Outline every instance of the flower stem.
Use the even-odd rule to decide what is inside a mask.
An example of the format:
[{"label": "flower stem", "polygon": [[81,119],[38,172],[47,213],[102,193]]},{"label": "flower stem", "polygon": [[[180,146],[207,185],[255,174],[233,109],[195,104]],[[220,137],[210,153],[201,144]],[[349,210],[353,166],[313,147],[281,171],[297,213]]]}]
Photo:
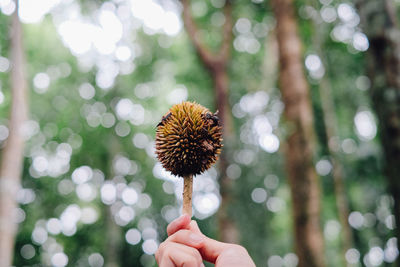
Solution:
[{"label": "flower stem", "polygon": [[192,200],[193,180],[193,175],[188,175],[183,177],[184,181],[183,196],[183,203],[182,214],[186,214],[190,215],[191,218],[192,214]]}]

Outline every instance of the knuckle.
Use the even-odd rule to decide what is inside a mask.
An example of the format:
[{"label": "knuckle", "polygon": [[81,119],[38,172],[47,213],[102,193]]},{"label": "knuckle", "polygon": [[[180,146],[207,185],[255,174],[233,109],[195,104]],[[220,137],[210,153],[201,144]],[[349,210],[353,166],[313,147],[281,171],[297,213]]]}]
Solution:
[{"label": "knuckle", "polygon": [[192,255],[197,259],[202,259],[201,256],[200,252],[196,249],[191,247],[187,247],[190,249]]},{"label": "knuckle", "polygon": [[163,251],[163,255],[169,256],[170,255],[174,252],[173,250],[175,249],[171,246],[165,246],[164,250]]},{"label": "knuckle", "polygon": [[185,262],[185,266],[192,267],[197,267],[199,265],[199,261],[196,257],[192,257],[186,260],[188,261]]},{"label": "knuckle", "polygon": [[199,251],[197,249],[191,248],[191,252],[192,256],[191,259],[194,264],[197,264],[194,266],[198,266],[202,261],[202,258]]}]

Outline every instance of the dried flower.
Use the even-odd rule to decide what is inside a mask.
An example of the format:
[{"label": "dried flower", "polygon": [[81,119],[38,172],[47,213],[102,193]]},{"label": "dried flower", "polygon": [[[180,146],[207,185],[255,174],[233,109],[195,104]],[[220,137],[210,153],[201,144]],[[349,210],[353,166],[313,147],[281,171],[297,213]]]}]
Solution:
[{"label": "dried flower", "polygon": [[208,169],[217,159],[222,147],[222,129],[219,123],[217,113],[213,114],[207,109],[199,104],[191,102],[183,102],[172,107],[157,126],[156,139],[156,153],[158,158],[165,169],[178,176],[184,177],[201,173]]}]

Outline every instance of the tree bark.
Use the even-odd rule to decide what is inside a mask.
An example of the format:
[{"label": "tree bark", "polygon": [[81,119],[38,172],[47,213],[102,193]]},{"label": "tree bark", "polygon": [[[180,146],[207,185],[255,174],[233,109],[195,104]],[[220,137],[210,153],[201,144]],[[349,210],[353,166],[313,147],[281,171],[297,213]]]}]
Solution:
[{"label": "tree bark", "polygon": [[12,62],[11,77],[12,103],[9,124],[9,135],[2,153],[0,169],[0,267],[7,267],[12,265],[15,239],[18,227],[14,217],[15,212],[18,206],[15,197],[21,185],[21,179],[23,164],[23,157],[24,142],[22,130],[23,125],[27,118],[28,114],[27,93],[27,85],[24,68],[25,62],[22,39],[22,30],[18,15],[18,7],[12,18],[11,38],[11,58]]},{"label": "tree bark", "polygon": [[288,137],[285,152],[286,162],[292,199],[295,239],[295,248],[300,267],[320,267],[325,266],[324,253],[324,244],[320,224],[320,191],[318,179],[313,162],[313,154],[315,150],[315,134],[313,126],[313,115],[309,93],[309,87],[305,78],[302,60],[302,46],[298,34],[293,4],[292,0],[273,0],[271,1],[277,24],[277,36],[279,48],[280,69],[279,82],[285,108],[285,114],[288,125]]},{"label": "tree bark", "polygon": [[342,229],[341,233],[342,245],[342,259],[344,264],[346,264],[345,254],[349,249],[353,247],[353,239],[352,230],[348,220],[349,214],[349,204],[344,182],[343,168],[340,162],[338,153],[336,151],[335,145],[333,141],[335,137],[338,137],[337,130],[337,125],[334,105],[331,94],[331,89],[329,81],[323,77],[320,83],[321,104],[324,115],[324,121],[327,139],[328,141],[328,149],[332,166],[332,174],[334,185],[334,191],[335,195],[337,212]]},{"label": "tree bark", "polygon": [[[370,92],[373,105],[378,118],[380,127],[380,138],[383,146],[385,167],[385,174],[388,180],[389,190],[394,200],[394,214],[397,225],[396,229],[397,245],[400,249],[400,143],[400,51],[400,32],[395,14],[396,10],[394,3],[390,0],[383,0],[379,1],[371,0],[361,0],[356,3],[361,16],[362,25],[369,40],[370,47],[367,52],[368,58],[368,75],[371,81],[371,88]],[[400,266],[400,260],[398,257],[397,266]]]},{"label": "tree bark", "polygon": [[261,68],[262,72],[261,88],[263,88],[268,93],[273,93],[274,90],[277,90],[276,85],[278,78],[278,71],[279,61],[278,57],[279,57],[278,47],[275,29],[271,30],[266,39],[264,45],[264,54],[263,63]]},{"label": "tree bark", "polygon": [[346,260],[345,255],[348,250],[353,247],[353,239],[352,230],[348,220],[349,214],[349,204],[344,182],[343,168],[340,162],[338,153],[336,151],[335,145],[333,141],[338,136],[337,131],[337,125],[334,104],[332,99],[330,83],[324,76],[320,82],[319,86],[321,98],[321,104],[324,116],[324,122],[328,144],[327,144],[331,162],[332,164],[332,174],[334,185],[334,191],[335,195],[337,212],[342,229],[341,233],[342,261],[345,267],[347,261]]},{"label": "tree bark", "polygon": [[[230,56],[232,37],[232,6],[230,0],[226,1],[224,8],[225,22],[223,29],[223,39],[218,52],[211,52],[208,48],[199,38],[198,29],[196,24],[190,11],[190,0],[182,0],[183,10],[183,17],[186,30],[191,41],[192,42],[201,61],[212,77],[215,93],[216,105],[219,112],[219,117],[223,130],[223,139],[227,142],[231,139],[230,135],[232,130],[230,110],[228,100],[229,82],[229,78],[227,70],[227,66]],[[219,162],[220,177],[219,181],[221,190],[221,205],[218,214],[219,239],[224,242],[235,243],[239,242],[239,233],[232,219],[229,215],[228,210],[232,197],[233,184],[231,179],[227,178],[226,171],[228,163],[225,150],[223,150]]]},{"label": "tree bark", "polygon": [[[327,146],[330,157],[330,160],[332,164],[332,174],[334,185],[334,189],[337,211],[340,223],[342,227],[341,235],[342,251],[342,259],[343,265],[346,265],[346,260],[345,255],[348,250],[354,246],[352,230],[348,220],[349,212],[349,204],[344,182],[343,168],[335,146],[334,139],[339,137],[337,123],[337,119],[335,111],[335,107],[332,94],[332,90],[330,81],[326,73],[321,79],[319,83],[320,101],[322,109],[327,140]],[[322,44],[322,39],[324,27],[320,26],[314,19],[313,24],[315,32],[312,39],[314,49],[320,58],[324,67],[327,68],[325,56],[321,48]],[[314,4],[319,1],[313,0]]]}]

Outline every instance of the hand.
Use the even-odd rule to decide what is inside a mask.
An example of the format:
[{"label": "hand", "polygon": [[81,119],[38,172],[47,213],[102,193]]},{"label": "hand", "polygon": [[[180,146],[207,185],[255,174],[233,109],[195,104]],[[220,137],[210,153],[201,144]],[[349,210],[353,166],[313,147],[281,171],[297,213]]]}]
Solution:
[{"label": "hand", "polygon": [[[204,237],[187,229],[183,229],[185,225],[186,226],[190,224],[190,217],[187,215],[179,217],[179,220],[176,220],[168,226],[167,231],[169,237],[162,243],[160,245],[155,255],[159,267],[172,267],[176,266],[191,267],[204,267],[203,261],[198,249],[203,246],[204,242]],[[178,229],[175,226],[178,227],[182,226],[182,231]],[[173,225],[174,227],[172,233],[170,226]]]},{"label": "hand", "polygon": [[[161,244],[159,249],[156,254],[157,263],[159,261],[157,255],[165,255],[163,252],[170,246],[169,239],[181,232],[187,233],[188,230],[191,234],[196,234],[204,239],[202,241],[194,246],[191,246],[187,239],[184,246],[190,246],[198,251],[204,260],[214,263],[216,267],[255,267],[255,265],[245,248],[241,246],[233,244],[223,243],[209,238],[202,234],[195,221],[190,221],[190,217],[187,215],[183,215],[169,224],[167,228],[167,233],[169,237],[166,241]],[[176,254],[177,252],[169,250],[171,254]],[[172,239],[176,240],[178,239],[174,238]],[[177,266],[183,266],[176,264]],[[159,266],[163,267],[165,266],[161,265]]]}]

